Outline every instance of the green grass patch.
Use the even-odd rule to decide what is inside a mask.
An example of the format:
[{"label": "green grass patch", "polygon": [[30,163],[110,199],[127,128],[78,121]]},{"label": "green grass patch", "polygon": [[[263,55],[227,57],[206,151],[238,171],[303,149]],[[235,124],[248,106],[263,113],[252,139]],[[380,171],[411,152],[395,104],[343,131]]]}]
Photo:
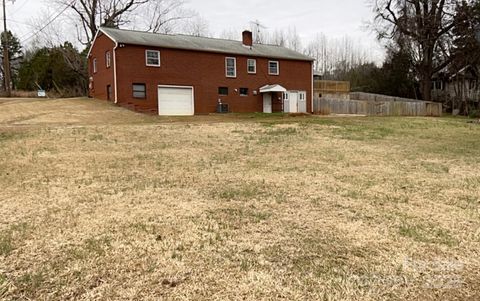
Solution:
[{"label": "green grass patch", "polygon": [[0,143],[18,139],[23,138],[25,137],[25,133],[21,132],[0,132]]},{"label": "green grass patch", "polygon": [[260,184],[256,183],[246,183],[239,185],[229,185],[221,187],[220,191],[215,195],[221,199],[231,201],[249,201],[260,198],[265,195],[266,191],[264,186]]},{"label": "green grass patch", "polygon": [[0,232],[0,256],[7,256],[11,254],[11,252],[15,250],[16,246],[20,244],[23,240],[27,234],[29,227],[27,223],[21,223],[10,226],[7,230]]},{"label": "green grass patch", "polygon": [[402,236],[413,239],[415,241],[425,243],[441,244],[446,245],[450,247],[458,245],[458,241],[452,236],[448,230],[440,229],[436,228],[432,225],[429,226],[425,225],[415,224],[411,224],[403,223],[399,228],[399,234]]},{"label": "green grass patch", "polygon": [[38,290],[43,287],[47,280],[45,273],[42,271],[38,271],[31,273],[27,273],[16,279],[15,280],[15,284],[17,288],[23,295],[32,297],[36,295]]}]

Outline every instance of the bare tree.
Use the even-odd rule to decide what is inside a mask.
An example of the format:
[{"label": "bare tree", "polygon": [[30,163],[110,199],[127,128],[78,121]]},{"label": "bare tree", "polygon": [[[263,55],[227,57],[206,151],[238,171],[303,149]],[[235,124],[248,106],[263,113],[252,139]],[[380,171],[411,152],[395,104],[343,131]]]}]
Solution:
[{"label": "bare tree", "polygon": [[287,38],[284,31],[282,30],[277,29],[271,33],[270,36],[269,43],[273,44],[274,45],[285,47],[287,43]]},{"label": "bare tree", "polygon": [[210,37],[211,35],[209,28],[209,25],[207,20],[202,17],[198,15],[190,19],[186,20],[185,20],[184,24],[181,30],[182,33],[194,36],[205,37]]},{"label": "bare tree", "polygon": [[147,31],[157,33],[171,33],[177,30],[179,21],[185,21],[193,18],[198,15],[195,11],[184,9],[185,1],[181,0],[149,0],[146,4],[141,6],[135,13],[137,13],[133,17],[135,25],[138,26]]},{"label": "bare tree", "polygon": [[238,30],[234,28],[228,28],[230,29],[225,29],[220,33],[219,38],[223,39],[232,40],[240,40],[241,38],[241,32]]},{"label": "bare tree", "polygon": [[184,4],[183,0],[78,0],[74,1],[68,0],[55,0],[57,4],[63,7],[67,6],[71,7],[71,11],[76,21],[79,42],[86,46],[91,43],[98,29],[101,25],[110,26],[119,26],[131,23],[136,20],[136,14],[141,15],[137,20],[141,28],[153,32],[170,31],[167,29],[162,29],[170,23],[176,20],[187,18],[190,16],[177,13]]},{"label": "bare tree", "polygon": [[287,41],[286,46],[288,48],[298,52],[302,51],[302,47],[301,38],[297,31],[296,27],[290,27],[289,29],[288,27],[286,41]]},{"label": "bare tree", "polygon": [[327,77],[334,73],[344,73],[354,68],[366,63],[375,61],[375,59],[369,52],[366,47],[362,45],[360,41],[355,40],[348,36],[341,38],[328,38],[324,33],[319,33],[314,38],[307,46],[304,51],[308,55],[315,58],[315,70]]},{"label": "bare tree", "polygon": [[403,47],[409,50],[416,72],[420,79],[422,92],[424,100],[431,100],[431,86],[432,76],[450,64],[452,59],[450,53],[451,32],[454,27],[453,19],[455,7],[458,1],[454,0],[374,0],[374,6],[376,17],[376,28],[380,38],[385,39],[390,39],[394,38],[400,41]]}]

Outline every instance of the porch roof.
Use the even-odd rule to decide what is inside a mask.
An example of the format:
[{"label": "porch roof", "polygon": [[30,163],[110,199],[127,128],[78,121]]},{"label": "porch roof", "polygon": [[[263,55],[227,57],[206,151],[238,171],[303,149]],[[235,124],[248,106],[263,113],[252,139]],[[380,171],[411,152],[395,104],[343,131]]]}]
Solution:
[{"label": "porch roof", "polygon": [[273,84],[275,85],[267,85],[260,88],[260,93],[281,92],[285,92],[288,90],[282,86],[278,84]]}]

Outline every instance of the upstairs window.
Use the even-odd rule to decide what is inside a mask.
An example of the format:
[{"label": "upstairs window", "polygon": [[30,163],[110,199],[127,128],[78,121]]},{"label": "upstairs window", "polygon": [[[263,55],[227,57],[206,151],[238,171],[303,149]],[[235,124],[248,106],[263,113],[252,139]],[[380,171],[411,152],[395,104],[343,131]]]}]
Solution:
[{"label": "upstairs window", "polygon": [[218,92],[219,95],[224,96],[228,96],[228,87],[219,87]]},{"label": "upstairs window", "polygon": [[240,96],[248,96],[248,90],[250,89],[246,88],[240,88]]},{"label": "upstairs window", "polygon": [[279,62],[277,61],[269,61],[269,63],[268,67],[269,67],[268,71],[269,75],[279,75]]},{"label": "upstairs window", "polygon": [[95,57],[93,60],[92,66],[93,64],[93,73],[97,73],[97,60]]},{"label": "upstairs window", "polygon": [[142,83],[134,83],[132,86],[133,94],[133,98],[141,99],[145,99],[146,97],[146,85]]},{"label": "upstairs window", "polygon": [[249,74],[256,74],[256,60],[254,59],[248,59],[247,62],[247,70]]},{"label": "upstairs window", "polygon": [[111,67],[111,53],[112,52],[108,51],[105,56],[106,56],[106,67],[109,68]]},{"label": "upstairs window", "polygon": [[227,57],[226,60],[226,77],[236,78],[236,58],[231,57]]},{"label": "upstairs window", "polygon": [[160,67],[160,51],[154,50],[146,50],[146,65],[152,67]]}]

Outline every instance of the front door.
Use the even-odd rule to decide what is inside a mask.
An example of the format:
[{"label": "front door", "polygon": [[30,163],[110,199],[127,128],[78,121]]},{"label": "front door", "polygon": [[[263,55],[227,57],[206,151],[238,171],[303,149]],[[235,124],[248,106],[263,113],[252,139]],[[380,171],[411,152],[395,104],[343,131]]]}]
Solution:
[{"label": "front door", "polygon": [[263,96],[263,113],[272,113],[272,97],[271,93],[264,93]]},{"label": "front door", "polygon": [[288,108],[289,106],[288,112],[291,113],[298,113],[298,92],[288,92],[289,96],[289,101]]}]

